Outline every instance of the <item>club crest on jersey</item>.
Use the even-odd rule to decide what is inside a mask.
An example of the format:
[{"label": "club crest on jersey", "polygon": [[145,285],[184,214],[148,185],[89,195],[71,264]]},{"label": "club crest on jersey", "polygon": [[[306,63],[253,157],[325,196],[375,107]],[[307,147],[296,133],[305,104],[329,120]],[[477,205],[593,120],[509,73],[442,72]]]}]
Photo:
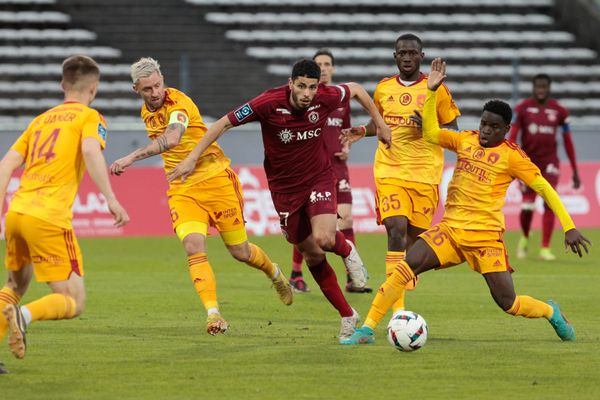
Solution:
[{"label": "club crest on jersey", "polygon": [[493,152],[489,154],[487,158],[488,163],[493,164],[494,164],[499,160],[500,156],[498,153]]},{"label": "club crest on jersey", "polygon": [[251,106],[247,103],[242,106],[233,112],[238,122],[241,122],[248,117],[254,113],[253,108],[252,110]]},{"label": "club crest on jersey", "polygon": [[474,159],[479,160],[484,157],[485,153],[485,151],[483,149],[479,148],[474,152],[473,157]]},{"label": "club crest on jersey", "polygon": [[106,140],[107,132],[105,127],[100,123],[98,125],[98,134],[105,142]]},{"label": "club crest on jersey", "polygon": [[315,123],[318,121],[319,117],[319,113],[315,111],[313,111],[308,114],[308,119],[311,123]]},{"label": "club crest on jersey", "polygon": [[402,93],[399,100],[401,104],[405,106],[411,103],[412,99],[412,97],[410,93]]}]

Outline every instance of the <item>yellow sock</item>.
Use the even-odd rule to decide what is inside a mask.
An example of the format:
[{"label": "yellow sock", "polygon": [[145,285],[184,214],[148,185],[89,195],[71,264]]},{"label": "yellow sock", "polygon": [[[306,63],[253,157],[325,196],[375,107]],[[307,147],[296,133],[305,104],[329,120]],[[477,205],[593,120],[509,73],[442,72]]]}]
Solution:
[{"label": "yellow sock", "polygon": [[252,267],[260,270],[264,272],[268,277],[272,279],[275,275],[276,269],[274,265],[265,252],[259,247],[251,243],[249,244],[251,253],[249,261],[246,262],[246,264]]},{"label": "yellow sock", "polygon": [[197,292],[206,310],[213,308],[218,308],[216,289],[216,278],[207,258],[206,253],[195,253],[195,254],[188,256],[189,270],[190,276]]},{"label": "yellow sock", "polygon": [[20,301],[20,296],[11,289],[7,287],[3,287],[0,291],[0,341],[4,336],[8,325],[3,313],[2,312],[6,305],[13,304],[17,305]]},{"label": "yellow sock", "polygon": [[70,296],[57,293],[53,293],[46,296],[25,305],[25,306],[30,312],[32,317],[32,321],[47,320],[57,320],[74,318],[73,317],[76,311],[76,301]]},{"label": "yellow sock", "polygon": [[[386,269],[386,279],[390,277],[395,269],[399,262],[404,260],[406,251],[388,251],[386,257],[386,263],[385,261]],[[404,310],[405,306],[405,291],[403,291],[397,301],[393,304],[392,309],[393,313],[399,310]]]},{"label": "yellow sock", "polygon": [[378,325],[389,309],[403,294],[406,284],[411,280],[415,278],[415,276],[411,269],[405,261],[400,261],[392,273],[378,290],[376,297],[373,301],[370,309],[364,324],[365,325],[373,329]]},{"label": "yellow sock", "polygon": [[515,316],[522,316],[528,318],[539,318],[543,317],[547,319],[551,318],[553,314],[553,309],[550,305],[546,303],[528,296],[521,295],[516,297],[515,301],[510,309],[505,312]]}]

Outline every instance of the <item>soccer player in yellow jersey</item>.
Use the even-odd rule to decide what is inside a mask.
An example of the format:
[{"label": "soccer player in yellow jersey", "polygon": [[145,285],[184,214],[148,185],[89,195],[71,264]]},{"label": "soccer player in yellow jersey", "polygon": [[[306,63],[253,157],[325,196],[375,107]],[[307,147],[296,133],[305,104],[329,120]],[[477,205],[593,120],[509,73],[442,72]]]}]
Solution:
[{"label": "soccer player in yellow jersey", "polygon": [[[206,253],[206,239],[209,223],[217,228],[228,250],[234,258],[264,272],[273,283],[283,304],[290,305],[293,300],[292,288],[278,266],[272,262],[261,248],[248,242],[243,214],[243,201],[241,185],[235,172],[229,168],[230,162],[217,143],[213,143],[201,155],[192,174],[186,182],[176,181],[170,182],[168,194],[173,227],[187,254],[191,280],[207,312],[207,332],[212,335],[225,332],[229,326],[219,311],[216,292],[216,280]],[[205,134],[207,129],[197,107],[191,99],[182,92],[174,88],[165,88],[164,81],[158,62],[151,58],[142,58],[130,67],[134,90],[144,101],[141,111],[141,117],[145,124],[151,143],[114,162],[110,167],[111,173],[119,175],[136,161],[161,153],[166,174],[187,156]]]},{"label": "soccer player in yellow jersey", "polygon": [[[31,321],[69,319],[81,314],[85,306],[84,272],[80,249],[72,228],[72,207],[80,181],[86,169],[106,199],[108,208],[113,215],[116,227],[128,223],[129,217],[117,200],[111,188],[106,165],[102,152],[106,143],[106,123],[100,113],[89,106],[97,92],[100,71],[96,61],[86,56],[71,56],[62,63],[62,87],[64,91],[64,103],[50,109],[34,119],[0,162],[0,212],[11,176],[16,169],[24,165],[19,188],[11,200],[6,217],[6,252],[5,265],[8,270],[8,280],[0,292],[0,339],[9,331],[8,343],[16,358],[24,358],[26,350],[25,328]],[[18,305],[30,282],[33,273],[37,281],[47,283],[53,293],[20,307]]]},{"label": "soccer player in yellow jersey", "polygon": [[424,136],[427,141],[438,144],[457,153],[457,164],[449,187],[444,216],[441,222],[422,234],[407,254],[406,259],[398,262],[393,272],[379,289],[364,325],[342,344],[373,343],[373,330],[384,316],[388,309],[401,295],[407,283],[420,273],[433,269],[443,269],[467,262],[472,269],[483,276],[497,305],[508,314],[530,318],[546,318],[563,341],[575,340],[575,331],[561,312],[557,304],[551,300],[546,303],[525,295],[516,295],[503,237],[504,219],[501,209],[505,202],[506,191],[511,181],[518,178],[542,196],[559,218],[565,232],[565,246],[582,257],[582,247],[587,252],[587,244],[591,243],[578,231],[555,190],[543,177],[539,169],[516,144],[505,140],[505,135],[509,131],[512,112],[509,105],[499,100],[488,101],[484,106],[479,131],[457,131],[440,129],[435,110],[436,92],[445,78],[445,64],[438,58],[433,61],[427,85],[428,90],[422,119]]},{"label": "soccer player in yellow jersey", "polygon": [[[417,111],[422,110],[426,96],[428,77],[419,70],[424,57],[422,42],[418,36],[409,33],[399,36],[396,41],[394,56],[399,71],[398,75],[380,81],[374,92],[374,101],[380,113],[392,131],[392,145],[388,148],[379,142],[374,161],[374,174],[376,186],[376,209],[378,223],[385,225],[388,239],[388,249],[386,257],[386,275],[391,274],[397,262],[404,259],[407,250],[412,245],[419,235],[429,228],[439,200],[438,187],[441,180],[444,158],[442,149],[439,145],[427,142],[422,136],[421,127],[410,117]],[[442,126],[457,129],[456,120],[460,113],[446,85],[441,85],[437,91],[436,106],[436,114]],[[404,296],[393,305],[393,312],[404,309]],[[367,134],[375,131],[372,121],[364,129]],[[413,288],[416,282],[409,282],[409,288]]]}]

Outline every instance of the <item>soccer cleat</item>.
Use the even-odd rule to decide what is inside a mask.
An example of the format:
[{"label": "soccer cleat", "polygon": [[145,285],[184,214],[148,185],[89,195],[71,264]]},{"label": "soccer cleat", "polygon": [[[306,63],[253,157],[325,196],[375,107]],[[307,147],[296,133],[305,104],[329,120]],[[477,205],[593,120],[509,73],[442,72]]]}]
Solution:
[{"label": "soccer cleat", "polygon": [[544,261],[552,261],[556,260],[556,257],[552,252],[550,248],[541,248],[539,254],[539,258]]},{"label": "soccer cleat", "polygon": [[293,302],[293,291],[292,286],[279,267],[275,263],[275,266],[279,272],[277,275],[277,277],[272,279],[273,284],[278,294],[281,301],[286,305],[291,305]]},{"label": "soccer cleat", "polygon": [[347,272],[351,279],[354,288],[364,288],[367,280],[368,279],[368,275],[363,263],[354,245],[350,240],[346,240],[351,247],[351,251],[349,255],[343,259]]},{"label": "soccer cleat", "polygon": [[354,284],[352,280],[348,281],[345,288],[346,292],[351,293],[372,293],[372,288],[364,286],[362,287],[355,287]]},{"label": "soccer cleat", "polygon": [[366,326],[362,326],[364,327],[357,328],[351,336],[345,339],[340,339],[340,344],[345,345],[373,344],[374,342],[374,333],[372,329]]},{"label": "soccer cleat", "polygon": [[528,253],[528,238],[524,236],[521,236],[518,243],[516,255],[518,259],[523,259],[527,257]]},{"label": "soccer cleat", "polygon": [[310,292],[310,290],[307,285],[302,276],[297,276],[299,277],[292,278],[291,277],[289,281],[291,286],[296,293],[305,293]]},{"label": "soccer cleat", "polygon": [[207,333],[214,336],[220,333],[224,333],[229,327],[227,321],[218,313],[213,313],[208,315],[207,320]]},{"label": "soccer cleat", "polygon": [[347,340],[354,332],[360,320],[360,316],[356,310],[352,309],[353,313],[352,316],[346,317],[341,317],[341,327],[339,335],[339,340],[341,344],[343,340]]},{"label": "soccer cleat", "polygon": [[0,374],[8,374],[9,372],[4,366],[4,365],[0,360]]},{"label": "soccer cleat", "polygon": [[11,351],[16,358],[20,359],[24,358],[26,351],[26,324],[22,314],[18,305],[8,304],[3,311],[5,317],[8,323],[8,344]]},{"label": "soccer cleat", "polygon": [[560,311],[559,305],[552,300],[548,300],[547,303],[552,307],[554,311],[552,316],[549,320],[550,323],[559,337],[560,337],[562,341],[576,341],[576,336],[575,331],[573,327],[567,319],[565,315]]}]

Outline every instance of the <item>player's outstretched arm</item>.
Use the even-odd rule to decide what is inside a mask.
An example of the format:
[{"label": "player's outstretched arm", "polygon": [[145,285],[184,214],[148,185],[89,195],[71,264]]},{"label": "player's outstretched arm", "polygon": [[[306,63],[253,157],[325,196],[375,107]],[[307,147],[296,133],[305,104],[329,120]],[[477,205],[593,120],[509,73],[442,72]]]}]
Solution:
[{"label": "player's outstretched arm", "polygon": [[23,156],[18,152],[11,149],[6,154],[0,161],[0,215],[3,215],[4,200],[9,182],[13,172],[23,164],[25,160]]},{"label": "player's outstretched arm", "polygon": [[347,84],[350,89],[350,96],[356,99],[369,114],[373,123],[375,124],[377,133],[378,139],[388,147],[391,145],[391,130],[383,119],[370,96],[362,86],[356,83],[349,83]]},{"label": "player's outstretched arm", "polygon": [[220,119],[210,126],[206,133],[184,160],[173,169],[167,173],[167,180],[171,182],[180,177],[183,182],[194,170],[198,160],[204,151],[224,133],[233,126],[226,114]]},{"label": "player's outstretched arm", "polygon": [[126,211],[120,204],[115,196],[109,181],[109,176],[107,172],[107,167],[99,141],[93,138],[84,138],[82,142],[82,152],[88,173],[106,199],[108,204],[109,209],[115,220],[114,225],[118,227],[122,226],[129,222],[129,217]]},{"label": "player's outstretched arm", "polygon": [[446,64],[440,58],[436,58],[432,61],[431,70],[427,80],[427,85],[428,89],[421,119],[422,119],[422,128],[423,138],[427,141],[435,144],[439,144],[439,138],[441,129],[438,122],[436,106],[436,92],[443,82],[446,77]]}]

